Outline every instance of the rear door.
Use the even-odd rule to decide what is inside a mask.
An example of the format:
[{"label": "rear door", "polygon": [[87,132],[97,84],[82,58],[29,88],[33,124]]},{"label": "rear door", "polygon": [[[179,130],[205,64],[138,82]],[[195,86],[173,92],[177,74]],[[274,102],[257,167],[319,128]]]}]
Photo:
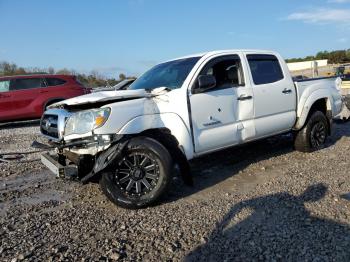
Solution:
[{"label": "rear door", "polygon": [[78,82],[75,79],[75,77],[66,77],[66,79],[62,79],[57,77],[48,77],[46,78],[45,79],[46,83],[50,92],[50,97],[46,97],[49,99],[61,100],[81,95],[85,94],[85,90],[83,86]]},{"label": "rear door", "polygon": [[47,86],[46,91],[48,91],[48,93],[43,97],[44,99],[45,100],[49,102],[54,100],[56,101],[63,100],[70,95],[68,94],[69,90],[66,86],[67,81],[56,77],[46,77],[45,80]]},{"label": "rear door", "polygon": [[267,54],[247,54],[246,56],[251,74],[254,99],[254,109],[256,133],[257,138],[279,133],[286,131],[291,129],[295,123],[296,117],[296,91],[292,79],[284,73],[285,68],[282,68],[278,59],[275,55]]}]

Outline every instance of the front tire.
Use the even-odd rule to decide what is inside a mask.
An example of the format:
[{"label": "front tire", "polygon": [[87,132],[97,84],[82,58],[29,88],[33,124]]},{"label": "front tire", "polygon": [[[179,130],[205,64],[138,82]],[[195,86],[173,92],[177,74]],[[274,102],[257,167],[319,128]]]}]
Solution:
[{"label": "front tire", "polygon": [[308,119],[306,125],[296,134],[294,142],[294,146],[297,151],[306,152],[311,152],[323,148],[329,131],[329,127],[328,122],[326,117],[323,113],[319,111],[315,111]]},{"label": "front tire", "polygon": [[121,207],[133,209],[146,207],[156,202],[166,191],[171,180],[172,166],[172,160],[170,155],[166,148],[156,140],[146,137],[138,137],[130,140],[121,157],[115,160],[109,169],[103,173],[100,181],[100,185],[103,192],[112,202]]}]

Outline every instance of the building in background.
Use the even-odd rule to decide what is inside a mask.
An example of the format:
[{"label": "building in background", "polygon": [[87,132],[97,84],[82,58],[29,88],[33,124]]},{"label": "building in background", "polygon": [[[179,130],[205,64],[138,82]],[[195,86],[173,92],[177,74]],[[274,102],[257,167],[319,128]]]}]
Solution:
[{"label": "building in background", "polygon": [[316,67],[328,66],[328,60],[326,59],[323,60],[316,60],[300,62],[287,63],[287,65],[290,71],[297,71],[310,69],[314,69],[315,68],[315,64],[317,65]]},{"label": "building in background", "polygon": [[293,76],[294,75],[304,75],[308,77],[316,77],[320,75],[326,75],[332,70],[333,65],[329,70],[328,59],[324,59],[322,60],[313,60],[301,62],[297,62],[287,63],[287,65]]}]

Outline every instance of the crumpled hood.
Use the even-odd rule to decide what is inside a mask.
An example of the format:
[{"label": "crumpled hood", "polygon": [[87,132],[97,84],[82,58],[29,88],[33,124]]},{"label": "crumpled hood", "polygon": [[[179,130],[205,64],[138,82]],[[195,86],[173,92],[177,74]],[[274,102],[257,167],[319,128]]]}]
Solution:
[{"label": "crumpled hood", "polygon": [[165,87],[161,87],[151,90],[153,91],[149,92],[143,89],[137,90],[118,90],[104,91],[93,93],[88,94],[72,98],[58,102],[49,106],[48,108],[54,108],[68,106],[74,106],[79,105],[99,103],[108,102],[113,102],[139,98],[152,97],[164,94],[168,92]]}]

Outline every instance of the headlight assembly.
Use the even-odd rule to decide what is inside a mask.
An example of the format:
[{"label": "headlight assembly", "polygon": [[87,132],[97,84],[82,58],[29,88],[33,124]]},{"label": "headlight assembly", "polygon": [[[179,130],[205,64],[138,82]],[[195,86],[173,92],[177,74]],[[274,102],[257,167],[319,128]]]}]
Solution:
[{"label": "headlight assembly", "polygon": [[66,123],[64,135],[66,136],[74,134],[84,134],[90,132],[94,129],[98,128],[104,125],[104,124],[107,120],[110,114],[110,109],[108,108],[102,108],[104,109],[88,110],[75,113],[69,117]]}]

